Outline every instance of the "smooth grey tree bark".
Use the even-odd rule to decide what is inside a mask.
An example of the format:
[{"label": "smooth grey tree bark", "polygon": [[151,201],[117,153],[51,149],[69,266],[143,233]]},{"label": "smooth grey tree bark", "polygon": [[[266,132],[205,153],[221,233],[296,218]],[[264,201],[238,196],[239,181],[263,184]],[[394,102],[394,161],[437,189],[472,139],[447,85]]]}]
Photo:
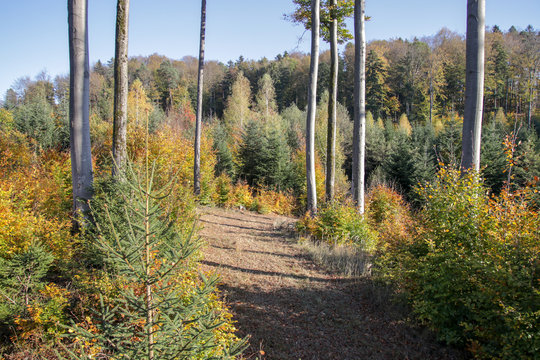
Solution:
[{"label": "smooth grey tree bark", "polygon": [[113,175],[119,174],[124,168],[127,156],[127,146],[126,142],[127,130],[127,111],[128,89],[128,34],[129,12],[129,0],[117,0],[117,6],[115,52],[114,73],[114,100],[113,135],[113,142],[112,149],[114,162],[112,171]]},{"label": "smooth grey tree bark", "polygon": [[[335,164],[336,142],[337,105],[338,79],[338,49],[337,30],[338,24],[337,17],[333,16],[330,28],[330,50],[331,54],[330,73],[329,91],[328,114],[327,142],[326,185],[326,201],[332,201],[334,197],[335,179]],[[331,0],[331,6],[333,10],[337,7],[337,0]]]},{"label": "smooth grey tree bark", "polygon": [[85,221],[90,219],[88,213],[89,208],[88,203],[92,196],[93,173],[90,138],[89,115],[89,76],[88,33],[87,0],[68,0],[69,49],[70,65],[70,102],[69,107],[71,159],[72,175],[74,222],[74,230],[84,225]]},{"label": "smooth grey tree bark", "polygon": [[465,171],[472,169],[476,171],[480,171],[480,156],[484,85],[485,12],[485,0],[467,0],[467,19],[466,42],[466,64],[465,103],[462,138],[462,150],[461,169]]},{"label": "smooth grey tree bark", "polygon": [[199,196],[200,192],[200,146],[201,138],[202,116],[203,90],[204,55],[205,37],[206,15],[206,0],[202,0],[201,5],[201,17],[200,40],[199,60],[198,69],[197,105],[196,114],[195,140],[194,147],[194,194]]},{"label": "smooth grey tree bark", "polygon": [[310,76],[308,94],[307,121],[306,126],[306,166],[307,188],[307,212],[314,216],[317,212],[317,199],[316,190],[315,167],[315,127],[316,105],[317,83],[318,70],[319,52],[320,13],[320,0],[311,0],[311,51]]},{"label": "smooth grey tree bark", "polygon": [[352,180],[352,196],[359,213],[364,215],[365,164],[365,133],[366,123],[365,100],[365,85],[366,77],[365,73],[366,55],[365,20],[365,0],[355,0],[354,13],[355,49],[354,94],[354,115],[353,138],[353,157]]}]

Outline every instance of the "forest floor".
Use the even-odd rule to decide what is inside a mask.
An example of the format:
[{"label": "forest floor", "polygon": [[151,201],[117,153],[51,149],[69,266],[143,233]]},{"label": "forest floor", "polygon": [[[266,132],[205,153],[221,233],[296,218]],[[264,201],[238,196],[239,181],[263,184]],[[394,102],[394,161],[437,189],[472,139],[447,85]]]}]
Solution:
[{"label": "forest floor", "polygon": [[307,252],[297,243],[294,231],[294,219],[276,215],[262,215],[244,211],[227,210],[215,208],[200,208],[201,236],[206,243],[202,265],[203,269],[216,271],[221,277],[220,289],[233,314],[239,337],[249,336],[250,346],[243,355],[248,359],[303,359],[463,359],[464,355],[459,351],[440,345],[430,332],[407,321],[404,306],[391,301],[389,292],[373,284],[369,279],[347,277],[327,271],[313,262]]}]

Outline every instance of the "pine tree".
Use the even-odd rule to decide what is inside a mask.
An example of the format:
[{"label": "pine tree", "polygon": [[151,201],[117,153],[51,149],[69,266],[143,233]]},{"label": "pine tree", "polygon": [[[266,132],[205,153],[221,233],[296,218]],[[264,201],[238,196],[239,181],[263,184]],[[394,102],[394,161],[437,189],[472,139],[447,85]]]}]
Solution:
[{"label": "pine tree", "polygon": [[216,153],[217,161],[215,166],[214,171],[217,177],[223,173],[227,174],[229,177],[234,178],[236,173],[234,160],[232,152],[229,147],[229,137],[227,132],[221,124],[217,124],[213,132],[213,149]]},{"label": "pine tree", "polygon": [[175,207],[165,205],[175,181],[161,188],[155,188],[155,165],[150,169],[147,155],[144,169],[136,169],[129,161],[121,184],[116,187],[119,199],[114,200],[115,207],[109,209],[106,203],[103,209],[93,209],[99,235],[96,240],[96,247],[101,252],[109,275],[117,279],[116,297],[110,298],[100,298],[101,307],[96,311],[97,319],[94,332],[79,325],[72,328],[73,335],[85,339],[78,349],[66,349],[71,358],[81,359],[100,358],[123,359],[178,359],[211,358],[231,359],[241,352],[245,342],[232,342],[229,347],[220,343],[215,330],[224,323],[219,312],[212,308],[212,294],[215,290],[217,278],[213,276],[207,278],[201,274],[199,279],[194,279],[195,285],[182,284],[183,275],[190,271],[190,262],[201,243],[191,235],[184,237],[176,227],[174,215],[170,209]]},{"label": "pine tree", "polygon": [[365,160],[366,168],[366,179],[370,179],[372,174],[375,169],[383,164],[387,154],[387,147],[384,132],[384,128],[382,128],[378,125],[374,123],[373,117],[369,111],[366,117],[366,156]]},{"label": "pine tree", "polygon": [[27,313],[29,305],[32,303],[39,292],[45,285],[43,279],[47,273],[54,259],[53,255],[41,243],[34,241],[24,250],[16,253],[9,257],[0,256],[0,300],[0,323],[4,326],[9,324],[15,316]]},{"label": "pine tree", "polygon": [[503,184],[506,179],[505,173],[506,161],[503,144],[504,136],[504,127],[494,118],[485,128],[485,130],[482,134],[482,144],[481,151],[482,155],[481,164],[482,176],[486,185],[490,187],[493,192],[497,194],[501,191]]},{"label": "pine tree", "polygon": [[263,160],[266,165],[265,172],[266,173],[264,182],[268,186],[281,190],[287,188],[289,177],[290,179],[290,161],[291,157],[290,153],[290,149],[281,131],[276,127],[271,127],[267,132],[266,137],[267,151],[266,151],[268,158]]},{"label": "pine tree", "polygon": [[249,185],[253,186],[260,185],[264,185],[265,177],[267,173],[266,166],[267,166],[266,162],[270,157],[268,150],[267,138],[264,135],[262,126],[259,122],[251,121],[246,125],[246,129],[242,137],[242,142],[239,151],[239,160],[241,164],[239,176],[247,181]]},{"label": "pine tree", "polygon": [[366,60],[366,111],[370,111],[376,118],[380,118],[382,116],[389,116],[391,112],[387,105],[388,103],[390,89],[386,81],[387,75],[387,66],[374,50],[370,50],[367,55]]}]

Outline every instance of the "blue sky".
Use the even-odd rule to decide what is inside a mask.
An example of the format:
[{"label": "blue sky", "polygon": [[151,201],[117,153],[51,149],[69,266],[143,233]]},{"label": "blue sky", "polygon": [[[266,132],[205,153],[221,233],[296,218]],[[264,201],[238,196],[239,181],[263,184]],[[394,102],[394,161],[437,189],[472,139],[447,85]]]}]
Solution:
[{"label": "blue sky", "polygon": [[[47,71],[51,77],[68,72],[67,0],[1,0],[0,11],[0,99],[16,79],[25,76],[33,77],[43,70]],[[223,61],[234,60],[243,55],[245,59],[273,58],[284,51],[309,51],[309,36],[302,28],[283,19],[283,14],[293,12],[292,0],[207,0],[207,28],[206,59]],[[149,55],[155,52],[178,60],[186,55],[197,56],[200,15],[200,0],[131,0],[130,16],[129,55]],[[373,18],[366,25],[367,40],[418,37],[435,34],[443,25],[464,35],[466,20],[466,0],[366,0],[366,13]],[[90,63],[100,59],[106,61],[114,55],[114,39],[116,0],[89,0],[89,19]],[[519,29],[531,24],[536,29],[540,28],[540,0],[497,0],[486,0],[486,24],[490,26],[497,24],[506,31],[513,24]]]}]

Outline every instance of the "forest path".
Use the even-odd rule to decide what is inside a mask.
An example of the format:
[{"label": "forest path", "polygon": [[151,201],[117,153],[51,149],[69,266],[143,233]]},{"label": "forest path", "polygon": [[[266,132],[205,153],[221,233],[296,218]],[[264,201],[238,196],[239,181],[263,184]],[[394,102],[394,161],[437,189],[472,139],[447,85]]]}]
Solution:
[{"label": "forest path", "polygon": [[247,359],[291,359],[295,360],[328,359],[460,359],[459,352],[439,345],[427,331],[411,326],[400,316],[401,312],[378,292],[368,280],[348,278],[326,271],[312,262],[309,256],[296,242],[292,231],[294,219],[276,215],[262,215],[244,211],[237,211],[214,208],[200,208],[201,237],[207,244],[204,249],[203,269],[216,271],[221,277],[220,289],[237,322],[238,335],[242,337],[250,335],[250,346],[244,354]]}]

